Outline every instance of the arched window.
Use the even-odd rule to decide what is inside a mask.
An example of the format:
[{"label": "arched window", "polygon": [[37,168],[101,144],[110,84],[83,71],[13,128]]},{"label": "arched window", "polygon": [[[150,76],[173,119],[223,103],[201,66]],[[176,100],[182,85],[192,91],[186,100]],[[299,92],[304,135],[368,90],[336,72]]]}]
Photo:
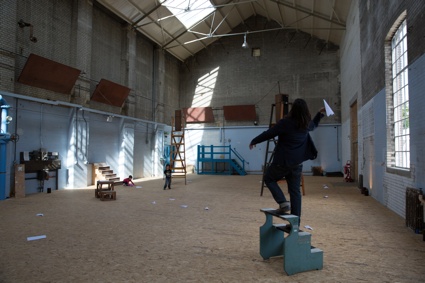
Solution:
[{"label": "arched window", "polygon": [[387,121],[391,128],[389,128],[388,151],[388,166],[397,169],[410,170],[410,138],[409,115],[409,94],[408,73],[407,30],[405,15],[403,15],[403,19],[396,24],[396,28],[391,32],[392,36],[388,40],[387,51],[390,47],[391,52],[387,52],[387,62],[391,61],[391,68],[387,68],[388,73],[387,76],[388,80],[387,89]]}]

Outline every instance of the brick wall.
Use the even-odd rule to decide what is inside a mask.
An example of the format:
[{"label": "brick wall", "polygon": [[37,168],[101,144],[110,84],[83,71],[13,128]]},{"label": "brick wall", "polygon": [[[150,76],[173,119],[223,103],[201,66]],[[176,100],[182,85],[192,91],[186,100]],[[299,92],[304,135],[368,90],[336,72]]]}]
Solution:
[{"label": "brick wall", "polygon": [[413,62],[424,53],[425,49],[423,42],[423,31],[425,28],[425,18],[422,16],[425,8],[425,1],[408,1],[396,0],[392,1],[380,0],[375,1],[359,1],[361,37],[362,71],[362,86],[363,104],[369,100],[385,86],[385,60],[384,56],[385,40],[389,34],[392,26],[403,11],[407,11],[407,24],[409,33],[408,40],[408,57],[409,63]]},{"label": "brick wall", "polygon": [[[423,187],[425,183],[425,178],[421,175],[425,168],[425,163],[422,157],[424,152],[423,126],[425,121],[422,114],[424,106],[423,97],[425,59],[423,55],[425,47],[423,40],[423,28],[424,20],[422,16],[425,10],[425,1],[358,1],[359,5],[360,25],[361,78],[359,82],[361,86],[359,120],[359,157],[363,155],[365,174],[376,179],[383,175],[382,187],[373,187],[373,189],[382,191],[382,203],[401,216],[405,216],[405,193],[406,187]],[[408,33],[407,37],[408,47],[410,114],[410,135],[411,167],[409,171],[388,169],[394,159],[392,139],[394,134],[391,117],[392,109],[391,56],[391,50],[388,42],[404,13],[407,19]],[[385,94],[385,105],[381,105],[387,110],[385,114],[379,109],[379,115],[387,115],[384,119],[376,113],[371,114],[370,110],[377,112],[378,104],[373,108],[367,107],[370,102],[374,103],[375,99],[383,90]],[[382,152],[370,141],[370,126],[374,122],[374,137],[386,136],[386,145]],[[382,153],[385,157],[385,162],[382,166],[386,168],[382,173],[379,164],[375,164],[380,158]],[[372,122],[371,117],[379,117],[379,124],[376,119]]]},{"label": "brick wall", "polygon": [[17,29],[16,13],[17,7],[17,2],[13,0],[8,1],[2,1],[1,5],[0,14],[0,81],[1,89],[10,92],[14,91],[14,81],[15,61],[16,53],[15,55],[16,47],[15,36]]},{"label": "brick wall", "polygon": [[[181,74],[180,99],[182,107],[191,107],[195,95],[201,96],[205,101],[209,101],[206,94],[197,93],[197,87],[202,90],[200,79],[210,76],[207,83],[212,83],[213,89],[210,104],[213,108],[219,108],[225,105],[255,104],[259,123],[264,125],[269,123],[271,105],[274,101],[276,94],[281,93],[289,94],[290,102],[299,97],[306,99],[312,112],[315,113],[323,104],[323,99],[327,100],[337,115],[323,119],[323,123],[340,123],[340,99],[339,64],[338,47],[331,44],[326,45],[323,41],[311,37],[307,34],[299,32],[280,30],[281,31],[248,34],[247,39],[250,49],[241,48],[244,39],[243,35],[237,36],[224,37],[209,46],[186,61]],[[253,29],[268,27],[272,28],[274,24],[261,17],[252,17],[245,23]],[[251,55],[251,48],[261,48],[261,57],[255,57]],[[222,111],[215,110],[216,121],[223,121]],[[243,32],[242,27],[237,27],[233,32]],[[233,124],[226,121],[226,125]],[[252,125],[252,121],[245,124]],[[237,125],[242,125],[238,121]],[[216,73],[212,73],[215,69]]]},{"label": "brick wall", "polygon": [[[160,82],[153,77],[155,73],[153,62],[156,45],[141,34],[137,34],[124,22],[107,11],[96,2],[88,1],[54,1],[42,0],[38,1],[20,0],[18,1],[2,1],[0,34],[2,39],[0,43],[0,89],[43,99],[65,101],[102,111],[126,115],[132,117],[150,120],[154,118],[155,108],[159,105],[168,105],[167,109],[161,109],[161,113],[169,113],[178,108],[179,78],[179,68],[181,63],[169,56],[163,69],[163,73],[167,75],[167,79]],[[81,70],[82,72],[71,94],[61,94],[21,84],[16,82],[31,52],[38,55]],[[131,88],[130,95],[122,108],[89,101],[90,97],[98,83],[102,78]],[[33,34],[37,39],[36,43],[29,41],[30,32],[29,27],[19,28],[17,23],[20,19],[33,25]],[[170,116],[160,114],[155,117],[157,122],[170,123]],[[160,83],[159,93],[154,93],[155,83]],[[168,56],[167,53],[160,51],[155,56]],[[170,94],[163,95],[165,91]]]}]

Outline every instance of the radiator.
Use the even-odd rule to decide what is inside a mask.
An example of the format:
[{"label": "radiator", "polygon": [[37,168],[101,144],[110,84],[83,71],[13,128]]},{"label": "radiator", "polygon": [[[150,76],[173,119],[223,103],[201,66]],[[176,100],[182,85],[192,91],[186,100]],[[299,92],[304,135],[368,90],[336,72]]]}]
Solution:
[{"label": "radiator", "polygon": [[416,234],[424,230],[424,219],[423,206],[419,200],[420,190],[412,188],[407,188],[406,191],[406,226],[414,230]]}]

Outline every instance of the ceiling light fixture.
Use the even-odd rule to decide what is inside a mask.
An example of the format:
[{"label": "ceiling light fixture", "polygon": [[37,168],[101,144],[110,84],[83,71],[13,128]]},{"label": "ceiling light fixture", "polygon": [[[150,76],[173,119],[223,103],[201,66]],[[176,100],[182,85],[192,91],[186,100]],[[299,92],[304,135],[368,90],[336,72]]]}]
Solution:
[{"label": "ceiling light fixture", "polygon": [[249,46],[246,40],[247,34],[246,32],[244,36],[244,41],[242,45],[242,48],[246,48],[245,49],[249,48]]}]

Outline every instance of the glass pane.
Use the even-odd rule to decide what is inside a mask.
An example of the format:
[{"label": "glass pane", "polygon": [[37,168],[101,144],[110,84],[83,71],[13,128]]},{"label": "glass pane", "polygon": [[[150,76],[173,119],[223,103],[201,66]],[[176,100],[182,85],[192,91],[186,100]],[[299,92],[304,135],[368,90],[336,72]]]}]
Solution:
[{"label": "glass pane", "polygon": [[409,102],[408,79],[408,74],[407,39],[406,34],[407,28],[404,20],[392,38],[392,54],[393,96],[393,109],[394,135],[395,157],[395,167],[410,168],[410,147]]}]

